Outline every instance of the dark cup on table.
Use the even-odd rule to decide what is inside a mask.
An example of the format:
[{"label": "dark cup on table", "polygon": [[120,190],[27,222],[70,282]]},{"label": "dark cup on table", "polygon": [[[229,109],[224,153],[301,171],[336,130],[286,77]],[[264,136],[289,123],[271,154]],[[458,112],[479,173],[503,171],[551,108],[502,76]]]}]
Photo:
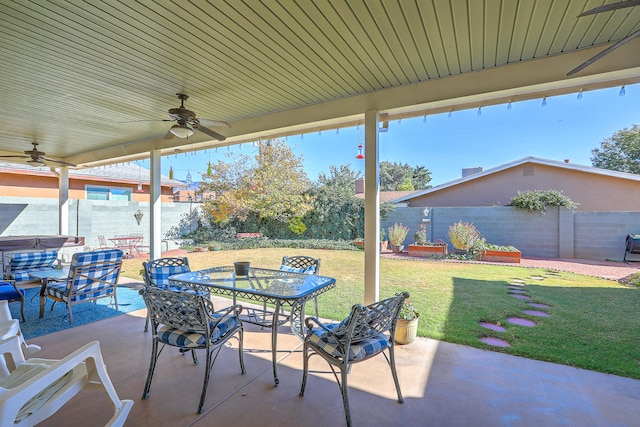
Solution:
[{"label": "dark cup on table", "polygon": [[237,276],[248,276],[250,266],[250,262],[234,262],[235,274]]}]

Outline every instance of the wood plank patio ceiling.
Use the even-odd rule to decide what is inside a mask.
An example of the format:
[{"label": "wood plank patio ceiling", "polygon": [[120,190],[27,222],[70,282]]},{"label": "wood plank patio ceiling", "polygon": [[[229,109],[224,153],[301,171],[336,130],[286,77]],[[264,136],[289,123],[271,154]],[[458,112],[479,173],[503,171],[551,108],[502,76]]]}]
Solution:
[{"label": "wood plank patio ceiling", "polygon": [[[616,0],[435,0],[431,1],[387,0],[154,1],[96,2],[35,0],[22,2],[0,0],[0,91],[0,154],[15,154],[30,148],[33,139],[47,155],[80,164],[96,164],[145,156],[152,147],[169,153],[178,148],[189,149],[221,145],[198,132],[189,140],[161,139],[170,126],[165,111],[179,105],[175,93],[189,94],[186,106],[200,117],[228,121],[234,127],[220,130],[231,144],[260,136],[305,130],[317,118],[316,127],[345,125],[369,108],[406,115],[452,107],[452,100],[502,89],[557,83],[546,88],[551,93],[640,81],[638,43],[632,42],[570,80],[563,74],[606,46],[640,28],[639,6],[577,19],[580,12]],[[539,96],[538,92],[526,89],[516,94],[517,99]],[[552,60],[559,69],[548,72]],[[605,74],[618,72],[615,77],[601,78]],[[529,63],[536,71],[526,72]]]}]

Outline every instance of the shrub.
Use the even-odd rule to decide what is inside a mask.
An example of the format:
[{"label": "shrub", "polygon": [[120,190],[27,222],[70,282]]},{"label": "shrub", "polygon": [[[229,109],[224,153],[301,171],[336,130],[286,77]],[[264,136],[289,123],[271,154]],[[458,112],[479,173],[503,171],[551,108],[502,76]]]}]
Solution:
[{"label": "shrub", "polygon": [[481,239],[480,233],[473,224],[460,221],[459,222],[449,227],[448,235],[451,242],[455,249],[464,250],[468,250],[475,247]]},{"label": "shrub", "polygon": [[538,212],[544,215],[547,206],[555,206],[564,207],[568,210],[574,209],[578,204],[562,194],[562,191],[554,190],[548,190],[544,191],[540,190],[528,190],[523,192],[518,191],[518,194],[512,198],[508,205],[531,212]]},{"label": "shrub", "polygon": [[490,244],[491,243],[483,245],[485,250],[490,250],[506,252],[518,252],[520,251],[516,248],[512,246],[508,245],[504,246],[505,245],[500,245]]},{"label": "shrub", "polygon": [[420,225],[417,232],[413,235],[415,242],[416,245],[425,245],[428,243],[427,240],[427,232],[426,228],[422,225]]},{"label": "shrub", "polygon": [[401,223],[396,223],[388,229],[389,235],[389,241],[392,245],[399,246],[403,244],[405,240],[409,230],[409,228],[405,226]]}]

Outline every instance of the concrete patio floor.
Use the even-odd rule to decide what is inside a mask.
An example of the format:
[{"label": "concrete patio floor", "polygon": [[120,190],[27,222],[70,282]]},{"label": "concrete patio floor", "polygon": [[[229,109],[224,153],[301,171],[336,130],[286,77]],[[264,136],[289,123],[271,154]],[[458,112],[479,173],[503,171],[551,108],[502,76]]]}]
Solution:
[{"label": "concrete patio floor", "polygon": [[[397,346],[397,366],[405,403],[397,403],[392,378],[383,356],[355,365],[349,377],[349,392],[353,422],[357,426],[634,426],[640,425],[640,381],[428,339],[419,338],[409,345]],[[247,324],[245,338],[245,360],[247,373],[241,376],[236,348],[224,348],[214,366],[203,414],[196,413],[205,364],[193,365],[190,358],[169,347],[161,354],[148,400],[140,400],[148,368],[151,334],[143,332],[146,310],[142,310],[30,340],[43,348],[37,357],[59,358],[92,340],[99,340],[107,368],[120,397],[135,400],[126,426],[205,426],[218,425],[241,426],[339,426],[345,423],[340,392],[326,363],[317,357],[311,358],[312,370],[304,397],[298,397],[302,372],[301,343],[286,326],[281,328],[278,345],[280,385],[274,388],[270,359],[270,331]],[[99,391],[85,390],[42,426],[82,426],[103,425],[109,414],[106,400]],[[228,300],[214,298],[216,306],[223,306]]]}]

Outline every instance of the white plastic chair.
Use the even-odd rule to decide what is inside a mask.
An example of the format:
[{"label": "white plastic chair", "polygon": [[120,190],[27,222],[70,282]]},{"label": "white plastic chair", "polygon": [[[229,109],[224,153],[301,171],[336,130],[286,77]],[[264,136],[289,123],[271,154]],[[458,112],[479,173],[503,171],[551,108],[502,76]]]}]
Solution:
[{"label": "white plastic chair", "polygon": [[106,426],[123,426],[133,404],[133,400],[120,400],[107,373],[98,342],[94,341],[77,350],[61,360],[31,359],[26,360],[21,350],[19,337],[15,336],[0,342],[0,426],[33,426],[50,417],[86,386],[98,387],[103,389],[111,402],[115,412]]},{"label": "white plastic chair", "polygon": [[8,306],[8,301],[2,300],[0,303],[0,340],[5,340],[14,336],[18,337],[23,353],[29,356],[41,350],[39,346],[32,344],[27,344],[25,341],[20,328],[19,320],[13,319]]}]

